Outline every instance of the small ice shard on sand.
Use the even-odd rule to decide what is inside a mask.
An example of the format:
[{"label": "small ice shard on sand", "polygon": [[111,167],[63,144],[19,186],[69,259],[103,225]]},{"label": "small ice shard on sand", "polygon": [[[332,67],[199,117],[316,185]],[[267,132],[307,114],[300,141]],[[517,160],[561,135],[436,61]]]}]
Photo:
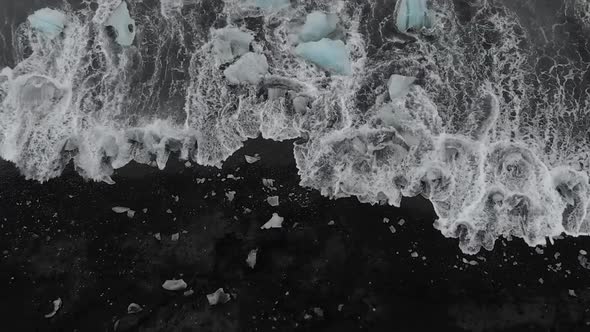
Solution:
[{"label": "small ice shard on sand", "polygon": [[296,54],[324,69],[340,75],[350,75],[352,72],[351,64],[346,46],[341,40],[333,40],[325,38],[315,42],[308,42],[299,44],[295,49]]},{"label": "small ice shard on sand", "polygon": [[336,225],[335,224],[334,220],[330,220],[328,223],[329,227],[330,226]]},{"label": "small ice shard on sand", "polygon": [[419,29],[431,27],[432,23],[431,16],[427,4],[428,0],[401,0],[397,1],[396,12],[396,24],[399,31],[404,32],[410,29]]},{"label": "small ice shard on sand", "polygon": [[386,224],[390,222],[390,219],[386,217],[383,218],[383,223],[387,223]]},{"label": "small ice shard on sand", "polygon": [[58,312],[62,305],[62,301],[60,297],[52,302],[53,306],[53,311],[49,313],[44,315],[45,318],[52,318]]},{"label": "small ice shard on sand", "polygon": [[226,197],[229,202],[232,202],[234,200],[236,193],[235,191],[229,191],[225,193]]},{"label": "small ice shard on sand", "polygon": [[273,179],[262,179],[262,182],[265,187],[271,190],[276,190],[276,186],[275,188],[274,185],[275,180]]},{"label": "small ice shard on sand", "polygon": [[135,211],[130,209],[126,211],[127,213],[128,218],[133,218],[135,215]]},{"label": "small ice shard on sand", "polygon": [[411,255],[411,257],[416,258],[420,255],[416,252],[412,252]]},{"label": "small ice shard on sand", "polygon": [[57,37],[64,29],[67,21],[66,15],[60,11],[48,8],[42,8],[29,15],[27,19],[30,24],[32,28],[42,33],[45,37],[49,39],[53,39]]},{"label": "small ice shard on sand", "polygon": [[210,305],[214,305],[227,303],[230,299],[230,295],[224,292],[223,288],[219,288],[213,293],[207,295],[207,299]]},{"label": "small ice shard on sand", "polygon": [[112,208],[112,211],[119,214],[124,213],[125,213],[130,210],[128,207],[126,207],[116,206]]},{"label": "small ice shard on sand", "polygon": [[277,196],[271,196],[267,198],[267,203],[272,206],[275,207],[279,205],[279,197]]},{"label": "small ice shard on sand", "polygon": [[396,232],[396,229],[392,224],[389,228],[390,232],[393,234],[397,233]]},{"label": "small ice shard on sand", "polygon": [[255,267],[257,259],[257,255],[258,249],[254,249],[250,251],[246,260],[247,265],[252,269]]},{"label": "small ice shard on sand", "polygon": [[277,213],[273,213],[273,214],[270,220],[261,227],[261,229],[281,228],[284,220],[284,218],[279,216]]},{"label": "small ice shard on sand", "polygon": [[569,289],[568,292],[569,295],[573,297],[577,297],[577,295],[573,289]]},{"label": "small ice shard on sand", "polygon": [[131,46],[133,42],[135,36],[136,30],[135,22],[130,16],[127,5],[126,1],[122,1],[120,5],[115,9],[107,21],[105,26],[109,26],[113,28],[116,34],[115,40],[119,45],[124,46]]},{"label": "small ice shard on sand", "polygon": [[143,309],[140,305],[135,303],[130,303],[127,309],[127,313],[129,314],[133,314],[141,312]]},{"label": "small ice shard on sand", "polygon": [[175,233],[171,235],[171,241],[174,241],[175,242],[179,240],[179,233]]},{"label": "small ice shard on sand", "polygon": [[234,63],[224,70],[224,75],[228,81],[233,84],[240,84],[244,83],[256,85],[261,81],[262,77],[268,73],[269,66],[265,56],[257,53],[250,52],[245,54]]},{"label": "small ice shard on sand", "polygon": [[405,223],[406,222],[405,219],[403,219],[403,218],[399,220],[398,223],[399,226],[403,226]]},{"label": "small ice shard on sand", "polygon": [[160,233],[156,233],[155,235],[154,233],[154,238],[155,238],[159,241],[161,241],[161,235]]},{"label": "small ice shard on sand", "polygon": [[261,160],[261,157],[257,154],[256,154],[253,156],[245,155],[245,159],[247,163],[252,164],[257,162]]},{"label": "small ice shard on sand", "polygon": [[187,285],[183,279],[178,279],[180,280],[171,279],[173,280],[166,280],[162,285],[162,287],[166,290],[172,291],[183,290],[187,288]]},{"label": "small ice shard on sand", "polygon": [[252,33],[243,31],[238,28],[230,27],[214,30],[213,34],[213,51],[215,55],[215,61],[218,66],[227,63],[231,62],[236,58],[249,52],[250,44],[254,39]]},{"label": "small ice shard on sand", "polygon": [[327,14],[323,12],[319,11],[314,11],[307,15],[306,20],[299,34],[300,40],[304,42],[317,41],[322,39],[326,37],[334,31],[337,27],[339,20],[337,16],[333,14]]},{"label": "small ice shard on sand", "polygon": [[187,297],[192,295],[194,294],[194,290],[190,289],[192,290],[188,290],[183,293],[183,296]]},{"label": "small ice shard on sand", "polygon": [[388,89],[390,97],[393,100],[397,98],[404,97],[408,92],[411,85],[415,82],[416,78],[394,74],[390,78],[388,82]]},{"label": "small ice shard on sand", "polygon": [[290,0],[256,0],[255,2],[257,7],[258,7],[262,9],[280,9],[286,7],[290,5]]}]

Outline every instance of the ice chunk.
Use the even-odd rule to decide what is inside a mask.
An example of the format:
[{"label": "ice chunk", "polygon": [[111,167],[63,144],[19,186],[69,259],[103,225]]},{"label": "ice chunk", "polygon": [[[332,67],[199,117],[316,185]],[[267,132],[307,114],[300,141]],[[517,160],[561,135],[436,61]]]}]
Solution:
[{"label": "ice chunk", "polygon": [[109,18],[106,23],[107,26],[111,26],[115,30],[116,34],[116,38],[115,39],[118,44],[122,46],[130,46],[133,42],[135,36],[136,30],[135,22],[130,16],[126,2],[122,1],[120,5],[115,9]]},{"label": "ice chunk", "polygon": [[245,159],[247,163],[252,164],[257,162],[262,159],[261,158],[258,154],[256,154],[253,156],[245,155]]},{"label": "ice chunk", "polygon": [[280,9],[286,7],[290,5],[290,0],[256,0],[256,6],[263,9]]},{"label": "ice chunk", "polygon": [[171,241],[175,242],[179,240],[179,233],[175,233],[171,235]]},{"label": "ice chunk", "polygon": [[409,77],[395,74],[390,77],[388,84],[388,89],[391,100],[405,96],[409,90],[410,86],[415,82],[416,78],[414,77]]},{"label": "ice chunk", "polygon": [[163,288],[167,290],[174,291],[179,290],[183,290],[187,288],[187,286],[186,282],[182,279],[177,280],[173,279],[174,280],[166,280],[162,285]]},{"label": "ice chunk", "polygon": [[224,72],[225,77],[230,83],[235,84],[247,83],[255,85],[259,83],[264,75],[268,73],[269,66],[266,58],[264,55],[250,52],[244,55],[233,64],[227,68]]},{"label": "ice chunk", "polygon": [[273,213],[273,215],[270,220],[261,227],[261,229],[281,228],[284,220],[284,218],[279,216],[277,213]]},{"label": "ice chunk", "polygon": [[410,29],[418,29],[431,27],[431,19],[427,4],[427,0],[400,0],[397,5],[396,16],[397,16],[396,23],[398,30],[404,32]]},{"label": "ice chunk", "polygon": [[274,207],[279,205],[279,197],[277,196],[269,196],[271,197],[267,197],[267,203],[272,206]]},{"label": "ice chunk", "polygon": [[116,206],[112,208],[112,210],[113,212],[121,214],[122,213],[128,212],[130,209],[128,207]]},{"label": "ice chunk", "polygon": [[252,269],[255,267],[257,259],[257,255],[258,249],[254,249],[250,251],[246,260],[247,265]]},{"label": "ice chunk", "polygon": [[300,39],[304,42],[317,41],[322,39],[326,37],[335,30],[338,24],[339,20],[337,16],[333,14],[327,14],[320,11],[315,11],[307,15],[306,20],[299,35]]},{"label": "ice chunk", "polygon": [[64,29],[66,24],[67,18],[65,14],[57,10],[52,9],[48,8],[43,8],[36,11],[31,15],[29,15],[27,19],[29,22],[32,28],[40,32],[49,39],[53,39],[59,35]]},{"label": "ice chunk", "polygon": [[295,50],[296,54],[317,65],[327,70],[329,70],[337,74],[348,75],[352,73],[348,52],[344,43],[340,40],[332,40],[325,38],[315,42],[300,43]]},{"label": "ice chunk", "polygon": [[218,66],[227,63],[231,62],[236,58],[249,52],[250,43],[254,40],[252,33],[243,31],[237,28],[223,28],[214,31],[213,34],[214,39],[213,42],[213,51],[215,55],[215,61]]},{"label": "ice chunk", "polygon": [[133,314],[141,312],[143,309],[140,305],[135,303],[130,303],[127,309],[128,314]]},{"label": "ice chunk", "polygon": [[207,295],[207,299],[210,305],[214,305],[227,303],[230,299],[230,295],[224,292],[223,288],[219,288],[213,293]]},{"label": "ice chunk", "polygon": [[53,306],[53,311],[50,313],[44,315],[45,318],[52,318],[58,312],[62,305],[62,301],[60,297],[52,302]]}]

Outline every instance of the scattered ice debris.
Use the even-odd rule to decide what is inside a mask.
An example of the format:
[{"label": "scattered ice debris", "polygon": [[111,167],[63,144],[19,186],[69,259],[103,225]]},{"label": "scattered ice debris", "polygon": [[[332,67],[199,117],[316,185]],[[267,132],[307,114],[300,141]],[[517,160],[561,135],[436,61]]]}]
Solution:
[{"label": "scattered ice debris", "polygon": [[127,313],[129,314],[133,314],[141,312],[143,309],[140,305],[135,303],[130,303],[127,309]]},{"label": "scattered ice debris", "polygon": [[345,75],[350,75],[352,72],[351,64],[346,46],[341,40],[333,40],[325,38],[318,41],[302,43],[297,46],[295,50],[296,54],[326,70],[328,70],[336,74]]},{"label": "scattered ice debris", "polygon": [[252,164],[257,162],[261,160],[261,156],[260,158],[259,154],[255,154],[254,156],[245,155],[245,159],[247,163]]},{"label": "scattered ice debris", "polygon": [[432,25],[432,19],[427,4],[428,0],[401,0],[396,2],[396,25],[399,31],[404,32],[410,29],[414,29],[418,30],[424,28],[430,28]]},{"label": "scattered ice debris", "polygon": [[174,279],[170,280],[166,280],[162,285],[162,287],[166,290],[172,291],[183,290],[187,288],[187,285],[183,279],[175,280],[177,279]]},{"label": "scattered ice debris", "polygon": [[115,40],[119,45],[124,46],[131,46],[133,42],[135,36],[136,30],[135,22],[130,16],[127,5],[126,1],[122,1],[120,5],[115,9],[107,21],[105,25],[112,27],[116,34]]},{"label": "scattered ice debris", "polygon": [[231,202],[234,200],[236,193],[235,191],[227,191],[225,195],[228,201]]},{"label": "scattered ice debris", "polygon": [[404,225],[406,221],[404,219],[400,219],[398,222],[399,227],[400,226],[403,226]]},{"label": "scattered ice debris", "polygon": [[261,229],[281,228],[284,220],[284,218],[279,216],[277,213],[273,213],[273,214],[270,220],[261,227]]},{"label": "scattered ice debris", "polygon": [[335,224],[334,220],[330,220],[328,223],[329,227],[330,226],[336,225]]},{"label": "scattered ice debris", "polygon": [[263,177],[262,181],[263,185],[269,189],[272,190],[276,190],[276,186],[275,188],[274,185],[275,180],[273,179],[264,179]]},{"label": "scattered ice debris", "polygon": [[130,209],[127,212],[127,217],[129,218],[133,218],[135,215],[135,211]]},{"label": "scattered ice debris", "polygon": [[384,219],[383,217],[383,223],[387,223],[386,224],[390,222],[390,219],[385,217]]},{"label": "scattered ice debris", "polygon": [[196,181],[197,184],[202,184],[207,180],[204,178],[197,178]]},{"label": "scattered ice debris", "polygon": [[272,206],[275,207],[279,205],[279,197],[277,196],[271,196],[267,198],[267,203]]},{"label": "scattered ice debris", "polygon": [[580,255],[586,256],[587,255],[587,251],[586,251],[582,249],[580,250],[579,251]]},{"label": "scattered ice debris", "polygon": [[316,307],[312,309],[314,313],[317,317],[322,318],[324,317],[324,313],[323,309],[319,308],[320,307]]},{"label": "scattered ice debris", "polygon": [[194,294],[194,290],[190,289],[192,290],[188,290],[183,293],[183,296],[187,297],[192,295]]},{"label": "scattered ice debris", "polygon": [[475,266],[479,264],[477,261],[473,260],[467,260],[466,258],[462,258],[463,263],[468,264],[472,266]]},{"label": "scattered ice debris", "polygon": [[174,241],[175,242],[179,240],[179,235],[181,234],[177,233],[175,233],[171,235],[171,241]]},{"label": "scattered ice debris", "polygon": [[192,167],[192,163],[190,161],[186,161],[184,165],[184,166],[188,168]]},{"label": "scattered ice debris", "polygon": [[161,234],[160,233],[156,233],[155,235],[154,233],[154,237],[159,241],[161,241]]},{"label": "scattered ice debris", "polygon": [[30,24],[32,28],[40,32],[47,38],[51,40],[55,38],[64,30],[67,20],[66,15],[60,11],[48,8],[42,8],[29,15],[27,19]]},{"label": "scattered ice debris", "polygon": [[535,250],[537,254],[541,255],[545,252],[544,251],[543,249],[539,247],[535,247]]},{"label": "scattered ice debris", "polygon": [[262,80],[262,77],[268,73],[269,66],[266,57],[262,54],[248,52],[242,56],[234,63],[224,70],[224,75],[229,82],[233,84],[240,84],[244,83],[256,85]]},{"label": "scattered ice debris", "polygon": [[577,295],[573,289],[569,289],[568,292],[569,295],[573,297],[577,297]]},{"label": "scattered ice debris", "polygon": [[62,305],[62,301],[60,297],[52,302],[53,306],[53,311],[49,313],[44,315],[45,318],[50,318],[54,317],[57,312],[58,312]]},{"label": "scattered ice debris", "polygon": [[341,312],[344,306],[343,304],[339,304],[337,309],[340,313]]},{"label": "scattered ice debris", "polygon": [[256,6],[262,9],[268,9],[266,10],[273,9],[280,9],[286,7],[290,5],[290,0],[256,0]]},{"label": "scattered ice debris", "polygon": [[258,249],[254,249],[250,251],[246,260],[247,265],[252,269],[254,269],[255,266],[257,261],[257,255]]},{"label": "scattered ice debris", "polygon": [[389,229],[392,234],[395,234],[396,232],[396,228],[392,225],[388,227],[390,228]]},{"label": "scattered ice debris", "polygon": [[327,14],[323,12],[319,11],[313,11],[307,15],[306,20],[299,34],[300,40],[304,42],[317,41],[321,39],[326,37],[336,30],[339,21],[338,17],[334,14]]},{"label": "scattered ice debris", "polygon": [[543,278],[539,278],[538,281],[540,284],[544,284],[544,279]]},{"label": "scattered ice debris", "polygon": [[207,299],[210,305],[214,305],[227,303],[230,299],[230,295],[224,292],[223,288],[219,288],[213,293],[207,295]]},{"label": "scattered ice debris", "polygon": [[213,32],[213,51],[215,55],[215,59],[217,66],[232,62],[236,58],[249,52],[250,44],[254,39],[253,33],[249,32],[243,31],[238,28],[232,27],[227,27],[225,28],[218,29]]},{"label": "scattered ice debris", "polygon": [[125,213],[130,210],[128,207],[127,207],[115,206],[117,207],[113,207],[112,210],[113,212],[121,214],[121,213]]},{"label": "scattered ice debris", "polygon": [[409,89],[416,79],[415,77],[408,77],[395,74],[390,77],[388,84],[388,90],[390,97],[392,100],[403,97],[408,93]]},{"label": "scattered ice debris", "polygon": [[412,252],[411,255],[411,257],[416,258],[420,255],[416,252]]},{"label": "scattered ice debris", "polygon": [[583,268],[588,269],[590,270],[590,262],[588,258],[584,255],[580,254],[579,256],[578,254],[578,260],[580,264]]}]

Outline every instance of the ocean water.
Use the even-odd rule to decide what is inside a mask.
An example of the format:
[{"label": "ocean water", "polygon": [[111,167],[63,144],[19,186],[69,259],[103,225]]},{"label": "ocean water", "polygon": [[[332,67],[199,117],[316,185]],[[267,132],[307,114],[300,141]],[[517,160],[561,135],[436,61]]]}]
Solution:
[{"label": "ocean water", "polygon": [[[471,254],[492,249],[497,238],[521,238],[530,246],[544,244],[562,235],[580,236],[590,234],[588,169],[590,165],[588,86],[590,11],[587,1],[442,0],[429,2],[432,27],[401,32],[396,29],[396,0],[359,0],[341,1],[291,0],[288,6],[261,6],[246,0],[166,0],[126,1],[133,22],[131,46],[117,44],[116,32],[107,25],[122,0],[42,3],[47,7],[61,11],[67,18],[64,30],[55,38],[46,38],[23,17],[8,14],[13,6],[21,6],[31,15],[41,4],[6,1],[8,10],[3,13],[0,40],[0,158],[13,162],[26,178],[43,182],[59,176],[69,162],[86,179],[111,183],[113,171],[133,161],[164,169],[171,154],[201,165],[219,167],[249,139],[260,136],[277,141],[295,139],[294,152],[302,186],[311,187],[331,198],[356,197],[363,203],[399,205],[403,197],[422,195],[432,202],[438,217],[435,226],[444,236],[458,238],[461,251]],[[338,16],[339,25],[330,38],[344,42],[351,62],[351,75],[335,75],[296,55],[298,35],[308,13],[317,10]],[[236,28],[255,37],[248,50],[266,58],[269,70],[250,82],[229,81],[223,74],[230,64],[219,62],[215,48],[222,28]],[[387,90],[391,75],[416,77],[406,94],[392,99]]]}]

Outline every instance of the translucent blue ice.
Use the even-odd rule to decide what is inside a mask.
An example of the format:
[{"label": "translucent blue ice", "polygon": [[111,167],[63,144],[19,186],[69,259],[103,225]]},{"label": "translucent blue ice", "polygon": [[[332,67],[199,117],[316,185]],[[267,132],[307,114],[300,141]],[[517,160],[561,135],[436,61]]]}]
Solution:
[{"label": "translucent blue ice", "polygon": [[256,6],[263,9],[278,9],[283,8],[290,5],[290,0],[256,0]]},{"label": "translucent blue ice", "polygon": [[116,41],[119,45],[124,46],[130,46],[133,42],[135,36],[136,30],[135,21],[131,18],[127,6],[127,4],[124,0],[115,10],[111,15],[107,21],[106,26],[112,26],[115,30],[117,35],[116,37]]},{"label": "translucent blue ice", "polygon": [[397,9],[397,19],[396,23],[398,30],[404,32],[410,29],[414,29],[429,28],[431,25],[431,19],[427,4],[427,0],[400,0]]},{"label": "translucent blue ice", "polygon": [[32,28],[40,32],[49,39],[52,39],[56,37],[62,32],[65,27],[66,22],[67,18],[65,14],[57,10],[47,8],[43,8],[34,12],[32,15],[28,16],[28,20]]},{"label": "translucent blue ice", "polygon": [[299,35],[301,40],[305,42],[313,41],[317,41],[325,37],[326,37],[336,29],[338,22],[338,17],[333,14],[326,14],[320,11],[315,11],[307,15],[306,20]]},{"label": "translucent blue ice", "polygon": [[348,75],[352,72],[350,59],[345,44],[340,40],[333,40],[325,38],[315,42],[300,43],[295,50],[296,54],[321,67],[337,74]]}]

